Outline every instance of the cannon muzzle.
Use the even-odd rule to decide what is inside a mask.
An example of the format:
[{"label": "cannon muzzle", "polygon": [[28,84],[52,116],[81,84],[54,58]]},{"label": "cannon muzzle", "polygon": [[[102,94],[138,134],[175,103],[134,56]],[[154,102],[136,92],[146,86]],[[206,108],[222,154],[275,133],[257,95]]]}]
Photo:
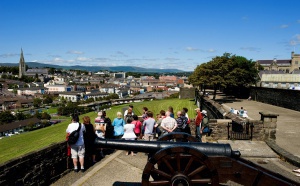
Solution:
[{"label": "cannon muzzle", "polygon": [[99,148],[109,148],[121,150],[135,151],[139,152],[150,153],[155,153],[160,150],[169,147],[176,147],[180,146],[185,147],[191,147],[195,148],[202,153],[208,156],[224,156],[236,158],[240,156],[240,152],[238,151],[234,151],[232,150],[230,145],[228,144],[205,143],[195,142],[182,142],[160,141],[147,141],[125,140],[114,140],[110,139],[110,140],[98,138],[96,138],[95,143],[96,147]]}]

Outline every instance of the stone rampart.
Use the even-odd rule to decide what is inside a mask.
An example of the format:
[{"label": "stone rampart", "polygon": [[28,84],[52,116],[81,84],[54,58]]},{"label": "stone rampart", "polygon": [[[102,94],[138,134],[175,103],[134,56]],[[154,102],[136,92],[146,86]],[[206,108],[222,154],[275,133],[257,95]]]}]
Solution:
[{"label": "stone rampart", "polygon": [[290,109],[298,111],[300,111],[300,105],[298,101],[296,101],[300,99],[300,91],[298,90],[281,89],[269,88],[256,87],[252,87],[250,93],[251,96],[253,100],[273,105]]},{"label": "stone rampart", "polygon": [[0,165],[0,185],[49,185],[55,181],[60,178],[65,174],[69,172],[67,168],[67,163],[71,161],[69,161],[67,155],[67,143],[65,142],[55,144],[51,145],[39,151],[33,152],[16,159],[10,161],[4,164]]},{"label": "stone rampart", "polygon": [[[208,114],[210,118],[209,125],[212,130],[212,131],[211,135],[206,138],[210,141],[214,141],[228,139],[228,123],[234,123],[241,124],[246,123],[253,124],[254,128],[253,126],[252,140],[256,140],[258,141],[265,140],[271,137],[272,139],[274,136],[274,130],[276,130],[276,125],[273,124],[275,123],[270,124],[266,124],[267,119],[268,121],[269,116],[265,114],[265,117],[260,120],[250,120],[246,118],[244,118],[232,113],[228,113],[224,107],[220,104],[206,97],[201,97],[201,99],[200,103],[203,109],[207,110]],[[232,132],[232,126],[229,127],[229,132]],[[273,121],[275,121],[275,118],[273,118]]]},{"label": "stone rampart", "polygon": [[180,88],[179,97],[181,99],[187,99],[191,98],[194,99],[195,95],[195,88]]},{"label": "stone rampart", "polygon": [[[49,146],[39,151],[31,153],[10,161],[4,164],[0,165],[0,185],[49,185],[70,171],[67,164],[72,162],[67,157],[67,143],[64,141]],[[253,131],[253,140],[268,140],[275,137],[276,129],[276,120],[278,115],[270,113],[260,113],[262,117],[261,120],[248,120],[231,113],[226,112],[222,105],[207,98],[203,98],[203,100],[196,100],[196,102],[202,103],[201,107],[207,110],[210,117],[210,121],[209,124],[211,129],[213,129],[212,134],[207,139],[210,141],[215,141],[229,138],[228,137],[228,123],[232,122],[241,123],[246,122],[253,123],[254,126]],[[192,121],[190,125],[192,134],[195,137],[195,125],[192,117]],[[201,97],[198,95],[197,99]]]}]

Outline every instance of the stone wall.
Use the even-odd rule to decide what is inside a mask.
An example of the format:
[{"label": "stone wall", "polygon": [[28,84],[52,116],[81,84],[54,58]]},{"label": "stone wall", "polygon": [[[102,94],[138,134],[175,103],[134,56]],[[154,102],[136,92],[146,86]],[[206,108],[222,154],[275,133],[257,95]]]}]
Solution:
[{"label": "stone wall", "polygon": [[[211,136],[207,137],[208,140],[211,141],[223,140],[228,139],[228,123],[239,123],[237,124],[248,123],[253,124],[254,128],[253,126],[252,140],[258,140],[256,141],[265,140],[267,135],[269,135],[269,137],[273,137],[274,131],[274,124],[271,126],[268,125],[264,126],[264,122],[263,121],[267,119],[267,118],[260,120],[249,120],[247,119],[231,113],[227,113],[226,111],[221,104],[210,99],[205,97],[201,97],[202,100],[200,102],[202,109],[203,109],[207,110],[209,118],[210,118],[209,123],[210,129],[212,129],[212,131]],[[232,130],[232,126],[230,126],[229,131],[230,133]]]},{"label": "stone wall", "polygon": [[282,89],[268,88],[256,87],[252,87],[250,93],[251,96],[253,100],[273,105],[290,109],[298,111],[300,111],[300,105],[298,101],[296,101],[300,99],[300,91],[296,90]]},{"label": "stone wall", "polygon": [[49,185],[55,181],[60,178],[65,174],[69,172],[67,168],[67,163],[70,163],[70,161],[67,157],[67,142],[62,142],[60,143],[54,144],[36,152],[33,152],[24,156],[10,161],[4,164],[0,165],[0,185]]},{"label": "stone wall", "polygon": [[194,99],[195,97],[195,88],[180,88],[179,97],[181,99],[187,99],[191,98]]}]

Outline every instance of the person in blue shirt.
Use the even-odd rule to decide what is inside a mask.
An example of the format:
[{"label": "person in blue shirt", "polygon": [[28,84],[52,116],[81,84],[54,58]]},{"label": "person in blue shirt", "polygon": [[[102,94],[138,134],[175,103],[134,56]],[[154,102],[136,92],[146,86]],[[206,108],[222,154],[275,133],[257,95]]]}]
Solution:
[{"label": "person in blue shirt", "polygon": [[121,112],[117,112],[117,116],[113,121],[112,125],[114,128],[114,138],[117,139],[121,139],[124,133],[124,125],[126,124],[123,118],[122,119],[122,114]]}]

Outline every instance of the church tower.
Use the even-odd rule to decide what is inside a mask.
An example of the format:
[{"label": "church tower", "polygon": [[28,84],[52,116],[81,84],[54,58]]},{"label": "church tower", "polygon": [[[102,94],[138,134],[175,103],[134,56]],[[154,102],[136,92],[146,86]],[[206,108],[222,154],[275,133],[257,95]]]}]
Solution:
[{"label": "church tower", "polygon": [[23,54],[23,51],[21,47],[21,54],[19,64],[19,78],[22,78],[23,75],[25,75],[25,62]]}]

